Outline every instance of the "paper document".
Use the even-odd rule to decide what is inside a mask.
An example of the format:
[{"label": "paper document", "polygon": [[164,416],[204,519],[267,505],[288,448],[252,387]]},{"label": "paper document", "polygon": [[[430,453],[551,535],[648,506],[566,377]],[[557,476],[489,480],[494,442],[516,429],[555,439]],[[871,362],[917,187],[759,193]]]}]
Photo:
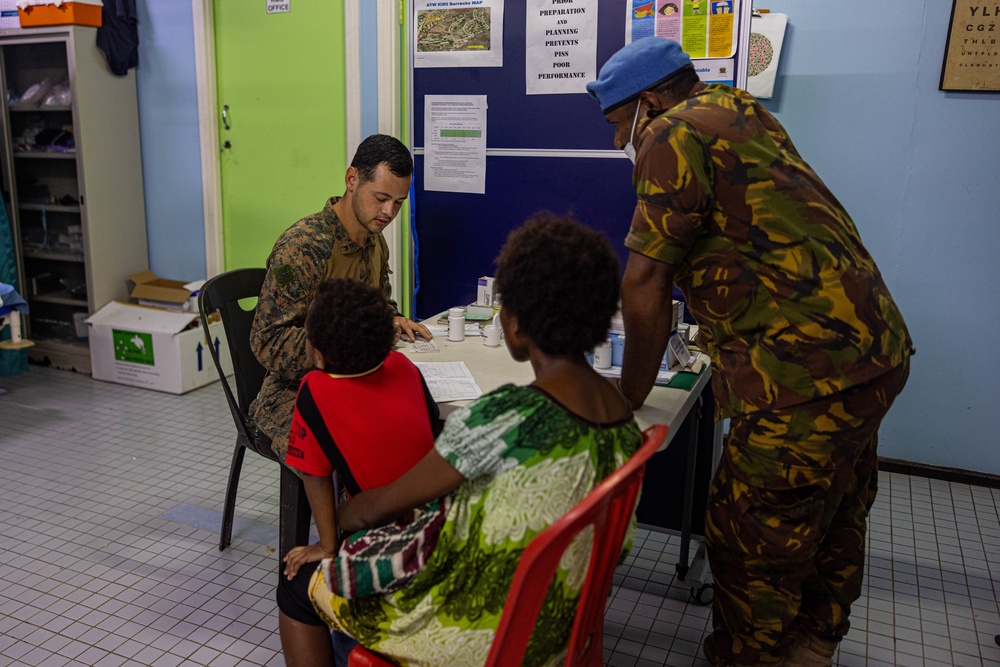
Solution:
[{"label": "paper document", "polygon": [[[426,320],[423,323],[434,337],[438,337],[447,338],[449,331],[449,326],[446,324],[433,324]],[[465,325],[465,336],[482,336],[482,330],[478,322],[467,322]]]},{"label": "paper document", "polygon": [[[612,366],[606,369],[594,369],[598,374],[604,377],[620,378],[622,370],[621,366]],[[659,370],[655,382],[656,385],[665,385],[669,383],[676,374],[676,371]]]},{"label": "paper document", "polygon": [[436,402],[444,402],[475,399],[483,395],[481,390],[464,362],[414,362],[422,374],[432,396]]},{"label": "paper document", "polygon": [[487,103],[485,95],[450,96],[446,95],[425,95],[424,156],[424,190],[485,194],[486,165]]},{"label": "paper document", "polygon": [[409,344],[411,349],[416,353],[436,352],[439,349],[432,340],[429,341],[418,338]]}]

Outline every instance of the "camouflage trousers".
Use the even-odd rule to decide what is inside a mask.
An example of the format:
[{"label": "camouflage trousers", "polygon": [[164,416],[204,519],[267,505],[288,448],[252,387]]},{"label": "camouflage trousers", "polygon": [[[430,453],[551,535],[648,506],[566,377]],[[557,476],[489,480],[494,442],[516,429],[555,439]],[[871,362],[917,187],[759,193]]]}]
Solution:
[{"label": "camouflage trousers", "polygon": [[249,417],[256,424],[257,428],[271,439],[271,448],[278,457],[280,462],[284,463],[288,447],[291,425],[297,392],[297,384],[285,391],[276,391],[265,397],[259,396],[251,404],[249,411]]},{"label": "camouflage trousers", "polygon": [[860,595],[864,568],[866,521],[877,491],[877,433],[880,422],[906,382],[909,361],[863,385],[793,408],[752,413],[733,419],[722,459],[710,490],[706,527],[706,544],[714,582],[713,634],[706,640],[710,651],[727,664],[775,663],[785,653],[800,626],[822,638],[838,641],[848,632],[851,605]]}]

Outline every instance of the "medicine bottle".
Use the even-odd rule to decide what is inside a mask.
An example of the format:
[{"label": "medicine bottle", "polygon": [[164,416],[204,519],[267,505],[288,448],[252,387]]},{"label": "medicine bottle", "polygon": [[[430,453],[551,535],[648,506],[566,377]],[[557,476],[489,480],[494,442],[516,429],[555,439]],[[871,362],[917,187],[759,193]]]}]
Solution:
[{"label": "medicine bottle", "polygon": [[596,369],[609,369],[612,365],[612,344],[610,340],[606,340],[594,348],[594,358],[593,367]]},{"label": "medicine bottle", "polygon": [[463,341],[465,337],[465,312],[463,308],[459,307],[454,307],[449,310],[449,324],[448,341]]}]

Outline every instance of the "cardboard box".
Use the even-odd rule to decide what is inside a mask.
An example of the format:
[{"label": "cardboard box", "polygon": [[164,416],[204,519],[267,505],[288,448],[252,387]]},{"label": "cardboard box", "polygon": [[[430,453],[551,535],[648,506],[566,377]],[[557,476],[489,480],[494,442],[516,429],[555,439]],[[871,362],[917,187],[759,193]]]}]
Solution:
[{"label": "cardboard box", "polygon": [[475,303],[466,306],[466,320],[492,320],[499,308],[495,308]]},{"label": "cardboard box", "polygon": [[0,30],[17,29],[21,28],[17,5],[17,0],[0,0]]},{"label": "cardboard box", "polygon": [[206,341],[196,314],[175,312],[112,301],[88,319],[92,375],[96,379],[172,393],[179,395],[217,380],[218,376],[208,345],[217,347],[226,374],[232,373],[231,359],[221,321],[210,324],[211,344]]},{"label": "cardboard box", "polygon": [[487,276],[483,276],[478,279],[477,290],[477,298],[476,303],[483,306],[489,306],[500,305],[495,303],[496,299],[495,282],[493,277]]},{"label": "cardboard box", "polygon": [[132,286],[130,290],[130,296],[142,305],[184,312],[197,312],[196,291],[192,291],[192,283],[160,278],[150,270],[130,275],[128,279]]},{"label": "cardboard box", "polygon": [[33,4],[23,8],[17,8],[21,27],[32,27],[73,24],[96,27],[102,26],[102,6],[78,1],[76,2],[64,2],[58,6],[51,4]]}]

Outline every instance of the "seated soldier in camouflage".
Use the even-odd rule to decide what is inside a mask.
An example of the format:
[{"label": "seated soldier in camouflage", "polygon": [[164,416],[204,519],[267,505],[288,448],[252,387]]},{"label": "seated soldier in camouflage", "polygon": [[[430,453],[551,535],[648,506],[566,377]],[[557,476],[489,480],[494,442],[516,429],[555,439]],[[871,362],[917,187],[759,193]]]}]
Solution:
[{"label": "seated soldier in camouflage", "polygon": [[615,144],[635,161],[633,179],[638,199],[625,245],[631,250],[622,284],[622,307],[627,341],[620,388],[634,406],[642,405],[650,391],[672,328],[671,287],[677,281],[711,358],[717,419],[731,418],[731,428],[710,493],[705,543],[715,583],[712,631],[703,650],[714,665],[831,665],[834,651],[849,627],[850,604],[860,596],[863,572],[866,517],[875,496],[877,428],[906,379],[912,344],[900,313],[849,215],[798,153],[780,123],[753,96],[723,84],[704,85],[678,43],[651,36],[626,45],[609,59],[588,89],[615,130]]},{"label": "seated soldier in camouflage", "polygon": [[250,406],[250,415],[256,424],[272,441],[272,447],[284,463],[296,392],[304,375],[313,368],[306,354],[304,324],[309,305],[319,284],[327,278],[350,278],[381,289],[394,316],[394,322],[401,334],[412,341],[416,335],[429,340],[432,336],[427,328],[401,315],[391,297],[388,263],[388,246],[381,232],[392,222],[409,193],[413,164],[409,150],[397,139],[384,135],[372,135],[361,143],[345,176],[345,195],[328,199],[323,210],[298,221],[280,236],[267,260],[267,272],[262,288],[251,332],[251,347],[267,373],[258,397]]}]

